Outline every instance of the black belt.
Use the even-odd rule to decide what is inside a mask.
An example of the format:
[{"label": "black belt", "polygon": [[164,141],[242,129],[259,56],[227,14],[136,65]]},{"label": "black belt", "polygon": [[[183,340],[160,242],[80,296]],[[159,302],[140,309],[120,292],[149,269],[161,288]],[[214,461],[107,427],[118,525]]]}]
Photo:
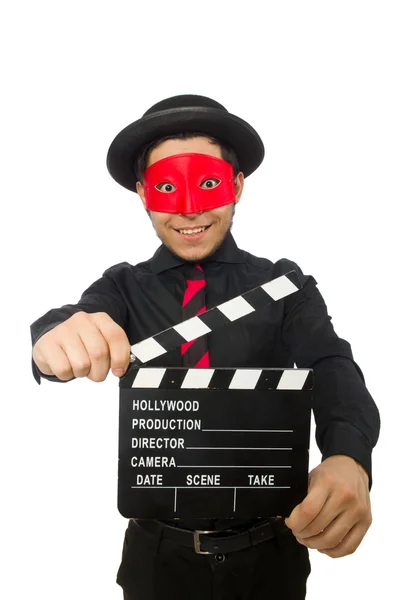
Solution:
[{"label": "black belt", "polygon": [[[195,550],[199,554],[215,554],[220,553],[224,554],[248,548],[270,539],[279,533],[290,532],[283,519],[275,519],[267,520],[247,530],[238,533],[232,530],[219,531],[197,530],[188,530],[177,527],[170,526],[160,522],[152,520],[132,519],[131,521],[146,531],[156,534],[162,531],[161,539],[171,541]],[[222,532],[228,534],[222,536]]]}]

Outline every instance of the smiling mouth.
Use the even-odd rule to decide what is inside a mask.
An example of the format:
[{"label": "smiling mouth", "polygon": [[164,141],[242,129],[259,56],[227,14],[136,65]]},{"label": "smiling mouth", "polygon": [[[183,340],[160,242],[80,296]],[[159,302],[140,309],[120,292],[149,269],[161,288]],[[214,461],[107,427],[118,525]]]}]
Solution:
[{"label": "smiling mouth", "polygon": [[192,228],[182,228],[176,229],[174,230],[183,235],[195,235],[203,232],[207,230],[211,225],[207,226],[203,226]]}]

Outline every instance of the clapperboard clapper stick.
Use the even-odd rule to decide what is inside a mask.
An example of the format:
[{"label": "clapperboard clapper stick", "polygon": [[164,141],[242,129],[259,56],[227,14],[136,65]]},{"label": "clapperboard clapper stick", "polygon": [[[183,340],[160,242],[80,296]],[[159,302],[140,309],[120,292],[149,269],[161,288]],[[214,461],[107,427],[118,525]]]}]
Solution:
[{"label": "clapperboard clapper stick", "polygon": [[143,365],[181,344],[211,332],[298,291],[301,286],[295,270],[279,277],[203,313],[131,346],[131,365],[120,381],[118,495],[118,511],[126,518],[172,519],[185,518],[243,518],[288,516],[307,494],[313,374],[312,369],[253,368],[153,368]]}]

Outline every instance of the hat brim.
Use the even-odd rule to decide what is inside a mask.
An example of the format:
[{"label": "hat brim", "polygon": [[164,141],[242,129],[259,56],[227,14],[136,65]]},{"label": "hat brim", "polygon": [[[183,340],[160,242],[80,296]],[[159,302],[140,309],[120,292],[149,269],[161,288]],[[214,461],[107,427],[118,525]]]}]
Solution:
[{"label": "hat brim", "polygon": [[135,193],[137,180],[134,169],[135,160],[145,145],[157,139],[165,136],[183,132],[200,132],[216,138],[232,147],[236,152],[241,170],[246,178],[253,173],[263,160],[265,151],[262,141],[256,131],[246,122],[233,114],[216,109],[202,107],[185,107],[181,108],[164,110],[151,115],[147,115],[124,128],[115,138],[109,148],[107,156],[107,167],[111,175],[119,184]]}]

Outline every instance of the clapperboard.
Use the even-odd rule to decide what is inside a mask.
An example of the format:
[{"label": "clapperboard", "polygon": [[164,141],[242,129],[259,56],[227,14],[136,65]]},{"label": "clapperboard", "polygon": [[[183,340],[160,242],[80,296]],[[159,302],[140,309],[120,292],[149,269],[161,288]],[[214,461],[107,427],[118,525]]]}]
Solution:
[{"label": "clapperboard", "polygon": [[150,368],[146,363],[189,341],[220,328],[257,310],[266,310],[267,306],[299,290],[301,286],[295,270],[131,346],[131,364],[120,381],[118,494],[118,511],[126,518],[170,519],[189,518],[244,518],[288,516],[307,494],[313,376],[312,369],[251,368]]}]

